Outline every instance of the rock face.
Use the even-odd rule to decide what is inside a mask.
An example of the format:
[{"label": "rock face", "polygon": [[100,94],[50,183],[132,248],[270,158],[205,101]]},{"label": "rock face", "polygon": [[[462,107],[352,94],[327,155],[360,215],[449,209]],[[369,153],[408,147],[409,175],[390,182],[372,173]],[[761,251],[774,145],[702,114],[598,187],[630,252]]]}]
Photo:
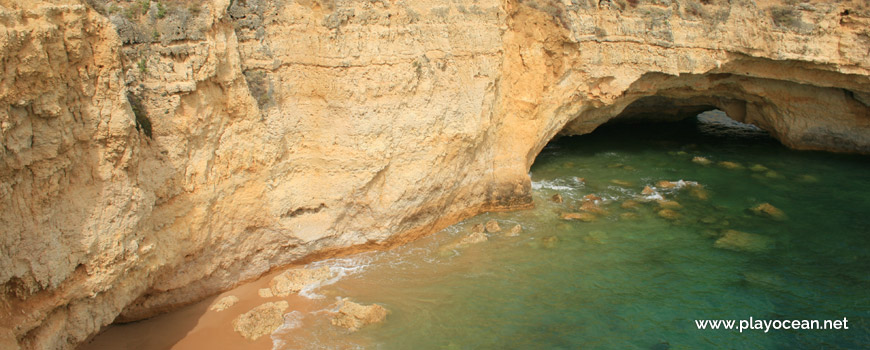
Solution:
[{"label": "rock face", "polygon": [[270,282],[269,286],[273,296],[277,296],[282,297],[297,293],[303,290],[306,286],[323,282],[334,277],[328,266],[324,266],[315,269],[297,268],[288,270],[273,278]]},{"label": "rock face", "polygon": [[376,304],[368,305],[363,305],[355,303],[345,298],[341,301],[341,305],[331,321],[333,325],[344,327],[352,331],[356,331],[362,327],[371,324],[382,322],[387,316],[387,310],[381,306]]},{"label": "rock face", "polygon": [[258,306],[244,314],[238,316],[233,322],[234,330],[249,340],[255,340],[262,336],[270,334],[283,324],[283,313],[289,306],[288,301],[279,301],[277,302],[271,302]]},{"label": "rock face", "polygon": [[0,91],[0,281],[0,327],[25,349],[71,348],[113,321],[135,320],[190,303],[291,262],[403,243],[484,211],[524,208],[531,205],[529,169],[537,154],[556,135],[586,134],[607,121],[676,118],[718,107],[734,119],[760,126],[790,147],[870,154],[870,33],[870,11],[865,1],[697,1],[481,0],[469,5],[445,0],[396,2],[225,0],[139,9],[132,2],[101,0],[0,0],[0,58],[5,72]]}]

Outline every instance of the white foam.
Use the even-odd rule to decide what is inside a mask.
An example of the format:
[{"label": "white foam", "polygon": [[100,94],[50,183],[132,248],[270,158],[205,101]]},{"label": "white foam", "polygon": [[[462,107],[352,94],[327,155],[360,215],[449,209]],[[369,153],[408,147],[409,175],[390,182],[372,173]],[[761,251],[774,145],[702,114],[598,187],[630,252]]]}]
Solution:
[{"label": "white foam", "polygon": [[314,292],[324,286],[330,285],[335,283],[347,276],[353,275],[361,272],[371,265],[372,261],[371,254],[362,254],[349,258],[339,258],[331,259],[311,264],[314,268],[324,265],[328,266],[333,277],[324,281],[312,283],[305,286],[299,292],[300,295],[310,299],[321,299],[325,297]]},{"label": "white foam", "polygon": [[537,182],[533,181],[531,185],[532,189],[537,190],[546,189],[560,191],[567,191],[574,190],[574,187],[567,184],[563,184],[567,181],[562,181],[558,180],[545,180]]},{"label": "white foam", "polygon": [[281,326],[271,333],[272,345],[272,350],[282,350],[287,348],[287,345],[284,339],[289,331],[301,327],[304,316],[302,312],[294,310],[294,311],[287,313],[283,316],[284,321]]}]

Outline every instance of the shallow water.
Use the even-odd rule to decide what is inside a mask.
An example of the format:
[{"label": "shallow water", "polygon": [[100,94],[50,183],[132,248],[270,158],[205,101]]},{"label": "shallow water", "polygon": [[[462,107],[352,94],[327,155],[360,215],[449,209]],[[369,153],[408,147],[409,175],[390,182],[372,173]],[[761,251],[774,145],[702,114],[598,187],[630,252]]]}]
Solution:
[{"label": "shallow water", "polygon": [[[831,349],[870,348],[870,188],[870,158],[788,150],[756,129],[725,125],[729,121],[705,116],[704,123],[606,127],[590,135],[555,140],[542,151],[531,170],[535,210],[484,214],[397,249],[322,262],[346,273],[341,280],[313,291],[315,299],[271,336],[273,348],[481,349],[526,348],[569,349],[697,349],[701,348],[768,349],[822,348]],[[697,330],[694,319],[820,319],[848,319],[849,330],[744,330]],[[391,311],[386,322],[351,333],[329,324],[328,311],[339,296],[360,302],[381,304]],[[644,186],[655,186],[659,180],[685,180],[700,183],[708,197],[704,199],[689,186],[673,190],[657,189],[657,194],[681,204],[676,221],[660,217],[656,201],[640,203],[636,208],[622,209],[622,202],[640,197]],[[561,220],[561,213],[578,211],[579,201],[588,193],[601,197],[600,207],[606,211],[591,222]],[[447,246],[470,232],[472,225],[496,219],[504,231],[490,234],[487,242],[456,248]],[[726,230],[746,231],[765,244],[749,250],[715,244]],[[782,220],[758,216],[746,210],[766,201],[788,215]],[[524,231],[514,238],[504,233],[518,223]],[[693,157],[706,157],[712,165],[693,163]],[[736,170],[720,165],[721,160],[740,164]],[[549,200],[557,192],[565,199],[561,204]]]}]

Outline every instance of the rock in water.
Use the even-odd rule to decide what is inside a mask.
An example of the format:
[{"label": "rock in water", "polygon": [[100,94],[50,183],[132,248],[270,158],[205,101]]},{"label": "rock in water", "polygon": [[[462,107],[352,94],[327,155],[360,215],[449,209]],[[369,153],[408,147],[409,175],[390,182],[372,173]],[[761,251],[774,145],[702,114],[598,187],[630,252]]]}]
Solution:
[{"label": "rock in water", "polygon": [[680,218],[681,214],[673,210],[669,209],[663,209],[657,212],[659,216],[668,220],[675,220]]},{"label": "rock in water", "polygon": [[323,266],[315,269],[298,268],[288,270],[272,279],[270,282],[270,288],[274,296],[282,297],[299,292],[308,285],[322,282],[334,277],[328,266]]},{"label": "rock in water", "polygon": [[501,230],[500,226],[496,220],[490,220],[486,222],[485,228],[487,233],[493,233],[500,232]]},{"label": "rock in water", "polygon": [[556,194],[554,194],[551,198],[552,201],[556,203],[563,203],[563,198],[560,193],[559,195],[558,193]]},{"label": "rock in water", "polygon": [[703,165],[707,165],[711,164],[711,161],[708,159],[704,157],[697,156],[692,159],[692,162]]},{"label": "rock in water", "polygon": [[483,224],[477,224],[473,226],[472,225],[471,232],[474,233],[481,233],[485,232],[485,228]]},{"label": "rock in water", "polygon": [[523,229],[521,225],[519,224],[516,225],[510,229],[506,235],[507,236],[517,236],[521,233]]},{"label": "rock in water", "polygon": [[657,181],[656,185],[658,188],[667,189],[672,189],[676,187],[677,187],[677,183],[665,180],[662,180],[658,182]]},{"label": "rock in water", "polygon": [[283,324],[283,313],[289,306],[288,301],[279,301],[277,302],[271,302],[258,306],[244,314],[238,316],[233,322],[234,330],[239,333],[245,338],[249,340],[255,340],[264,335],[270,334]]},{"label": "rock in water", "polygon": [[609,181],[617,186],[626,187],[631,187],[634,185],[630,182],[616,179],[613,179]]},{"label": "rock in water", "polygon": [[637,208],[640,204],[638,201],[629,199],[629,200],[624,201],[621,205],[621,208],[626,209],[633,209]]},{"label": "rock in water", "polygon": [[738,163],[727,161],[722,161],[718,163],[718,165],[727,169],[737,170],[738,169],[743,169],[742,165]]},{"label": "rock in water", "polygon": [[239,301],[238,297],[231,295],[222,298],[218,300],[209,307],[209,310],[220,312],[232,306]]},{"label": "rock in water", "polygon": [[476,232],[463,237],[457,244],[457,246],[462,246],[479,243],[484,242],[488,240],[487,236],[482,232]]},{"label": "rock in water", "polygon": [[785,213],[781,210],[775,207],[769,203],[763,203],[749,209],[752,213],[759,216],[771,218],[777,220],[785,220],[787,217]]},{"label": "rock in water", "polygon": [[263,288],[258,290],[258,295],[263,298],[269,298],[274,297],[274,295],[271,289],[269,288]]},{"label": "rock in water", "polygon": [[761,235],[732,230],[726,230],[723,236],[715,241],[714,247],[738,251],[757,252],[761,252],[769,249],[772,243],[772,239]]},{"label": "rock in water", "polygon": [[645,186],[641,193],[643,195],[651,195],[655,194],[655,192],[651,187],[647,186]]},{"label": "rock in water", "polygon": [[355,303],[346,298],[340,301],[341,305],[331,321],[333,325],[340,326],[348,329],[353,332],[366,325],[382,322],[386,318],[388,311],[381,306],[376,304],[368,305],[363,305]]},{"label": "rock in water", "polygon": [[671,200],[666,200],[662,199],[664,200],[658,200],[657,202],[660,207],[664,209],[673,209],[673,210],[682,208],[681,204],[675,201]]},{"label": "rock in water", "polygon": [[754,165],[750,167],[750,170],[754,172],[766,172],[770,170],[770,169],[760,164],[754,164]]},{"label": "rock in water", "polygon": [[597,218],[594,214],[588,213],[562,213],[560,217],[564,220],[579,220],[585,222],[591,222],[596,220]]}]

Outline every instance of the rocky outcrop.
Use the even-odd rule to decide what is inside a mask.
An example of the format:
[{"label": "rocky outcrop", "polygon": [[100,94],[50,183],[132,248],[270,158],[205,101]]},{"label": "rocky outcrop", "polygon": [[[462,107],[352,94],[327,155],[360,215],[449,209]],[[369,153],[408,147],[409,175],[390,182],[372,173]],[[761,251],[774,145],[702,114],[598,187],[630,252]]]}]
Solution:
[{"label": "rocky outcrop", "polygon": [[233,329],[248,340],[255,340],[274,331],[282,325],[284,319],[283,315],[285,310],[289,307],[288,301],[279,301],[266,303],[256,307],[245,313],[238,316],[233,322]]},{"label": "rocky outcrop", "polygon": [[870,45],[870,11],[863,1],[704,1],[620,1],[480,0],[470,5],[449,1],[277,1],[149,2],[56,0],[46,1],[0,0],[0,58],[5,72],[0,87],[0,271],[0,338],[11,338],[25,348],[71,348],[112,321],[135,320],[190,303],[286,264],[406,242],[481,212],[531,206],[529,169],[537,154],[554,136],[588,133],[604,122],[652,118],[651,108],[666,119],[713,108],[724,110],[733,119],[758,125],[790,147],[870,154],[870,63],[865,59]]},{"label": "rocky outcrop", "polygon": [[340,307],[331,320],[332,324],[338,326],[346,328],[352,332],[356,331],[365,326],[371,324],[379,323],[385,320],[388,313],[386,309],[381,306],[376,304],[366,305],[355,303],[345,298],[340,301]]}]

